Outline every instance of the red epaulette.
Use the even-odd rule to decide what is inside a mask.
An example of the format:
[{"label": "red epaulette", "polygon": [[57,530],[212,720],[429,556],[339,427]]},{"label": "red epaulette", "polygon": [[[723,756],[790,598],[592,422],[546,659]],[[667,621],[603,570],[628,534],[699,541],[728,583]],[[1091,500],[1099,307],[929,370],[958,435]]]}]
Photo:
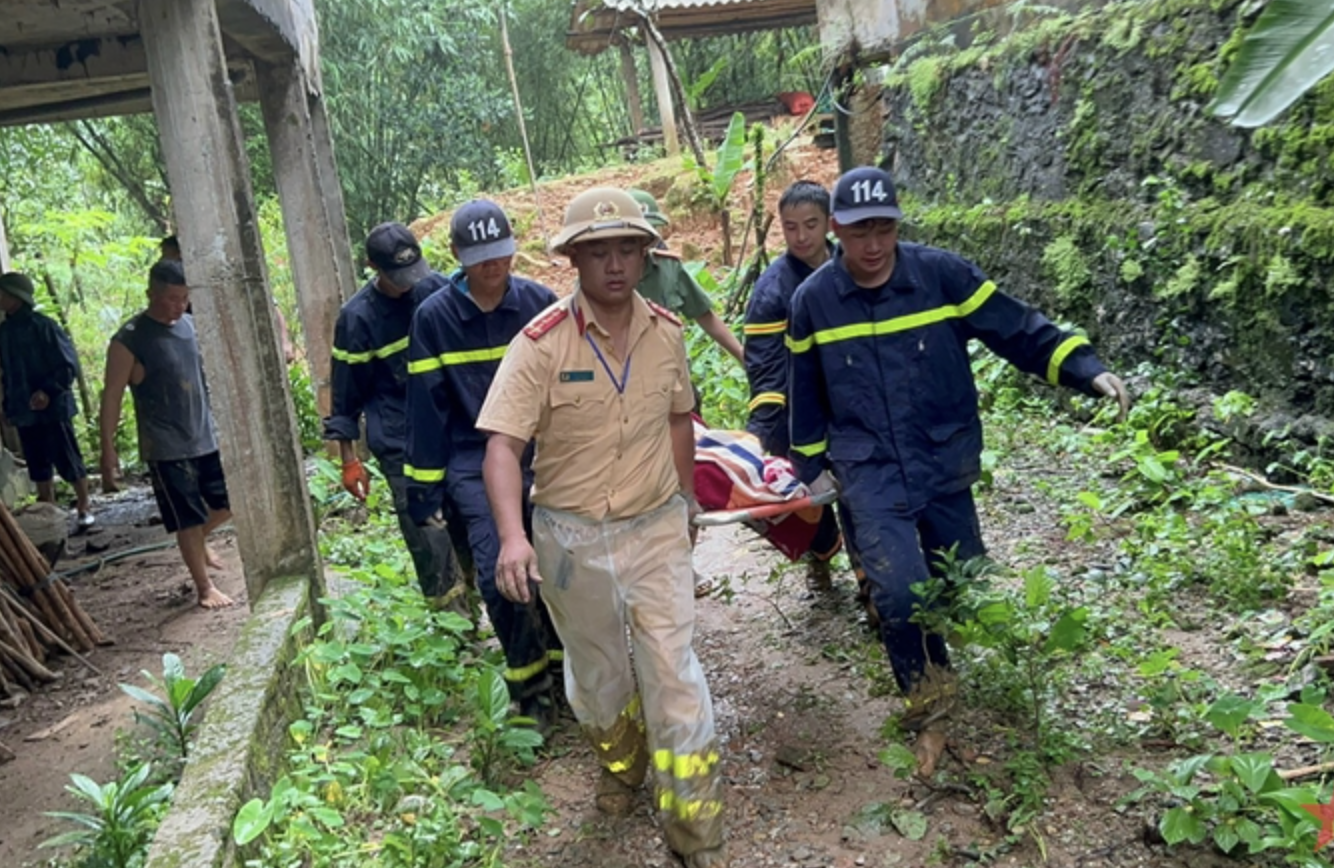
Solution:
[{"label": "red epaulette", "polygon": [[569,316],[569,311],[566,306],[555,307],[540,315],[528,324],[523,330],[525,335],[533,340],[538,340],[546,334],[559,323]]},{"label": "red epaulette", "polygon": [[656,257],[665,257],[680,260],[681,258],[680,254],[674,251],[666,249],[653,249],[652,254]]},{"label": "red epaulette", "polygon": [[651,309],[659,316],[666,319],[678,327],[683,325],[680,319],[668,309],[657,303],[646,299],[645,300]]}]

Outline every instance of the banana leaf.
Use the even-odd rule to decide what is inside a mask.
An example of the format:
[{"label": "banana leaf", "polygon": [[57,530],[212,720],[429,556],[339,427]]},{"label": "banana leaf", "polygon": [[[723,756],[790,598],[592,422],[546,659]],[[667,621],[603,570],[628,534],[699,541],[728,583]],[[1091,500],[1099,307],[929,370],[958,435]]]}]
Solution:
[{"label": "banana leaf", "polygon": [[1334,0],[1271,0],[1244,40],[1236,57],[1224,76],[1210,109],[1217,115],[1230,119],[1233,125],[1256,128],[1272,120],[1334,69]]}]

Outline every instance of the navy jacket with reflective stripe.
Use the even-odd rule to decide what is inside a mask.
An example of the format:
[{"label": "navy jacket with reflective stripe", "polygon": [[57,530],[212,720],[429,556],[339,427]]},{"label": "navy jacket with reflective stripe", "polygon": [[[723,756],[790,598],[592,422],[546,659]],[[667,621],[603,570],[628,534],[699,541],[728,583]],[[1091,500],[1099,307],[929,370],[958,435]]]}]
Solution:
[{"label": "navy jacket with reflective stripe", "polygon": [[360,437],[359,420],[364,413],[368,446],[377,459],[391,465],[401,464],[406,447],[407,426],[406,407],[408,340],[412,316],[418,305],[447,283],[443,275],[432,273],[402,297],[392,299],[376,289],[374,279],[368,283],[341,308],[336,324],[331,378],[332,394],[331,415],[323,421],[325,440],[353,441]]},{"label": "navy jacket with reflective stripe", "polygon": [[[77,357],[68,335],[53,319],[25,305],[0,322],[0,363],[3,367],[4,411],[10,423],[18,427],[30,427],[44,422],[68,419],[77,412],[71,387],[79,369]],[[45,392],[49,399],[48,407],[40,412],[29,408],[32,394],[38,391]]]},{"label": "navy jacket with reflective stripe", "polygon": [[916,509],[933,498],[965,489],[979,478],[982,439],[976,392],[967,345],[973,337],[1022,370],[1093,395],[1092,380],[1105,370],[1085,338],[1063,331],[1027,304],[999,291],[973,263],[946,251],[901,241],[890,282],[878,289],[859,289],[844,266],[840,252],[800,286],[793,298],[788,327],[791,455],[802,479],[810,483],[825,468],[833,469],[851,503],[865,495],[888,510]]},{"label": "navy jacket with reflective stripe", "polygon": [[423,523],[443,506],[446,472],[480,471],[488,437],[476,429],[476,421],[500,361],[511,342],[534,317],[559,300],[547,286],[513,275],[499,305],[490,312],[482,312],[467,293],[466,277],[455,271],[445,288],[421,305],[413,320],[409,347],[408,428],[407,466],[409,510],[415,522]]},{"label": "navy jacket with reflective stripe", "polygon": [[746,429],[756,435],[767,452],[786,457],[789,444],[787,411],[788,353],[785,342],[791,298],[799,285],[815,270],[788,252],[773,261],[757,280],[746,308],[743,331],[745,342],[745,367],[750,388],[749,418]]}]

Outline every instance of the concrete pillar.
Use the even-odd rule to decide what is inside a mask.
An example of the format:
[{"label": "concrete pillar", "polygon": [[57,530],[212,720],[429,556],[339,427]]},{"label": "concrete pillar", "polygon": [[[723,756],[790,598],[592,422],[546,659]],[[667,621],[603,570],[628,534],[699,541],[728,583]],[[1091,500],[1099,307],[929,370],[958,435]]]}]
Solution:
[{"label": "concrete pillar", "polygon": [[655,95],[658,105],[666,151],[669,156],[676,156],[680,150],[673,102],[666,61],[660,49],[651,37],[646,40]]},{"label": "concrete pillar", "polygon": [[338,252],[334,259],[334,265],[339,274],[338,287],[344,302],[350,299],[361,286],[360,271],[355,264],[359,256],[352,251],[361,248],[361,239],[350,245],[346,217],[346,210],[334,153],[333,140],[323,96],[317,94],[309,97],[308,105],[312,127],[312,140],[325,208]]},{"label": "concrete pillar", "polygon": [[644,118],[641,98],[638,83],[637,70],[631,45],[622,38],[617,44],[620,57],[621,72],[626,90],[628,109],[633,130],[632,134],[637,137],[644,128]]},{"label": "concrete pillar", "polygon": [[[342,214],[330,215],[324,185],[330,183],[337,185],[337,178],[325,179],[319,169],[315,129],[311,119],[309,86],[304,72],[294,56],[290,63],[280,65],[258,64],[260,100],[271,154],[276,185],[282,206],[284,226],[319,413],[323,419],[331,413],[331,351],[335,324],[343,299],[352,292],[350,250]],[[337,197],[341,207],[341,191]]]},{"label": "concrete pillar", "polygon": [[269,579],[302,574],[322,588],[320,562],[284,362],[279,353],[254,200],[236,106],[227,72],[214,0],[139,0],[139,18],[152,88],[152,97],[173,196],[173,206],[212,398],[250,603],[254,606]]}]

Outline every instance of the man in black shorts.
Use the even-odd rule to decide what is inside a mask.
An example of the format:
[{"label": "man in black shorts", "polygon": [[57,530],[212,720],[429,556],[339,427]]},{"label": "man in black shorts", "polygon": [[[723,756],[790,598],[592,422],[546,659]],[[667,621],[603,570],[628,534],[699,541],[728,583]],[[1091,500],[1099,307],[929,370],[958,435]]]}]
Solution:
[{"label": "man in black shorts", "polygon": [[149,467],[154,491],[166,530],[174,534],[196,589],[200,606],[207,609],[229,606],[234,602],[215,587],[206,568],[221,569],[221,562],[206,546],[208,533],[230,518],[229,503],[194,325],[187,311],[189,291],[181,263],[162,259],[150,270],[147,308],[124,325],[110,341],[100,418],[103,477],[113,481],[119,465],[114,443],[125,387],[131,390],[136,411],[140,457]]},{"label": "man in black shorts", "polygon": [[89,528],[95,521],[90,511],[88,479],[72,421],[76,408],[72,385],[80,367],[69,336],[54,320],[34,310],[34,287],[28,276],[14,272],[0,276],[0,309],[6,316],[0,327],[0,366],[3,370],[4,414],[18,431],[30,480],[36,484],[39,502],[55,503],[54,472],[58,472],[76,491],[79,530]]}]

